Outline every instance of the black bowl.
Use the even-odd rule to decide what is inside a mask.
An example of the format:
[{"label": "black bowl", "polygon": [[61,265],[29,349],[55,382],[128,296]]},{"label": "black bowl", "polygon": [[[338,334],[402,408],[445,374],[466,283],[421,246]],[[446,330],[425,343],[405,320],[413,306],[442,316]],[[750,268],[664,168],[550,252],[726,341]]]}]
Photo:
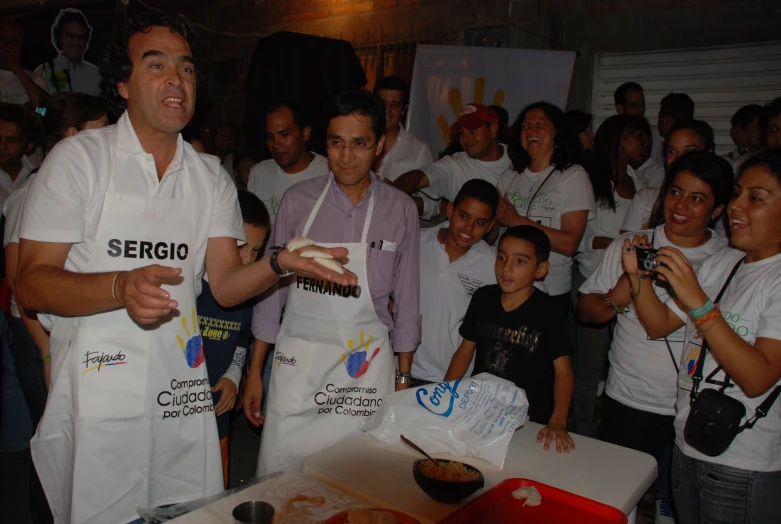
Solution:
[{"label": "black bowl", "polygon": [[235,507],[232,513],[233,517],[237,522],[249,524],[270,524],[273,520],[275,512],[274,507],[265,502],[253,500],[239,504]]},{"label": "black bowl", "polygon": [[[447,504],[455,504],[465,499],[484,487],[485,480],[483,474],[477,469],[465,463],[461,463],[469,470],[477,473],[480,476],[475,480],[462,482],[441,480],[425,476],[419,469],[419,465],[428,459],[421,459],[415,461],[413,465],[413,476],[418,486],[430,497],[439,502]],[[449,463],[454,461],[437,459],[441,463]]]}]

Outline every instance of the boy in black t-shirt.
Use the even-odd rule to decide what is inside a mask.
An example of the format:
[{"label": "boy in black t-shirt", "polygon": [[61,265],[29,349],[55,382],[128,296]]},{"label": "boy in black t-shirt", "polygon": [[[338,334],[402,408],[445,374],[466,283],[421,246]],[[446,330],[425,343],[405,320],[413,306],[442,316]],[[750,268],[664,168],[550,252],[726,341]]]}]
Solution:
[{"label": "boy in black t-shirt", "polygon": [[475,361],[473,375],[486,372],[511,381],[525,390],[529,403],[529,420],[545,425],[536,438],[539,443],[545,440],[544,449],[548,451],[551,440],[556,440],[557,453],[574,449],[574,443],[565,428],[573,386],[573,376],[569,356],[571,352],[564,319],[557,315],[560,308],[549,295],[533,287],[535,280],[545,278],[549,268],[550,241],[544,232],[531,226],[516,226],[507,230],[499,242],[495,266],[495,273],[498,284],[480,288],[473,295],[460,330],[463,341],[453,357],[445,377],[446,381],[462,379],[474,355]]}]

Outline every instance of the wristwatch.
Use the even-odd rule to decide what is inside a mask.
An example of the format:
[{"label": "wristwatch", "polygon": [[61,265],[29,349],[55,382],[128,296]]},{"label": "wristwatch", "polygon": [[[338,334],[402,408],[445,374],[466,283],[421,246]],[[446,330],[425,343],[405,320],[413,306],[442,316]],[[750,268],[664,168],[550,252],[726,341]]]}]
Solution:
[{"label": "wristwatch", "polygon": [[287,277],[293,275],[296,271],[289,271],[285,272],[278,264],[278,254],[284,249],[286,249],[286,244],[281,246],[274,246],[269,249],[275,250],[269,258],[269,263],[272,270],[281,278]]},{"label": "wristwatch", "polygon": [[404,384],[411,385],[413,377],[412,377],[411,373],[405,372],[401,372],[397,371],[396,374],[396,380],[395,380],[397,384]]}]

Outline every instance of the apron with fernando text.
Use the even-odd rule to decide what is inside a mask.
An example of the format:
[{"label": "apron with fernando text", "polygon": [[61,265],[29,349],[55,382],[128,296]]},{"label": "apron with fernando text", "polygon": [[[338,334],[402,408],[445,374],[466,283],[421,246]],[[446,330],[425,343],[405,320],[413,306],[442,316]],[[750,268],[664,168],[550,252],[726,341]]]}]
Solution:
[{"label": "apron with fernando text", "polygon": [[[378,318],[370,295],[367,274],[367,237],[372,217],[376,191],[371,196],[360,243],[340,244],[349,250],[349,260],[345,267],[357,275],[359,284],[355,286],[339,286],[315,278],[293,275],[284,316],[277,339],[257,473],[262,475],[281,470],[300,471],[306,457],[360,434],[363,420],[375,412],[386,395],[393,391],[395,370],[388,329]],[[331,177],[309,217],[302,234],[306,237],[333,181]],[[337,247],[337,244],[317,244],[323,247]]]}]

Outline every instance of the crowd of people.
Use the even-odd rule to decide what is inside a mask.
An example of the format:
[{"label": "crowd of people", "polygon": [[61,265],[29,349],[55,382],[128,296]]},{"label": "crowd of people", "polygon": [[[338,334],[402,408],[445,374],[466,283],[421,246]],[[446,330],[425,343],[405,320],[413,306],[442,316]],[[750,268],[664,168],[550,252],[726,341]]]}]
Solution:
[{"label": "crowd of people", "polygon": [[265,111],[266,146],[272,158],[259,162],[238,150],[241,129],[225,123],[207,131],[190,127],[198,83],[188,24],[181,17],[148,14],[123,17],[112,36],[99,71],[82,59],[92,29],[79,11],[63,10],[51,32],[59,56],[31,73],[18,66],[22,31],[5,20],[0,45],[0,181],[6,289],[2,330],[33,423],[31,493],[35,522],[126,523],[136,519],[136,508],[166,505],[212,495],[228,487],[230,417],[240,409],[250,423],[263,427],[257,474],[300,470],[306,457],[360,433],[363,421],[394,391],[490,373],[525,389],[541,449],[575,454],[579,434],[649,453],[657,460],[656,523],[775,523],[774,495],[781,486],[781,403],[781,203],[781,99],[736,109],[730,134],[737,148],[723,158],[714,153],[714,133],[685,93],[669,93],[653,123],[646,118],[643,86],[629,81],[615,90],[615,114],[593,129],[591,115],[539,101],[525,106],[511,123],[503,108],[467,103],[453,128],[453,143],[435,159],[428,144],[403,127],[409,93],[403,78],[383,77],[372,90],[344,92],[330,103],[325,157],[310,150],[311,121],[295,100],[273,101]]}]

